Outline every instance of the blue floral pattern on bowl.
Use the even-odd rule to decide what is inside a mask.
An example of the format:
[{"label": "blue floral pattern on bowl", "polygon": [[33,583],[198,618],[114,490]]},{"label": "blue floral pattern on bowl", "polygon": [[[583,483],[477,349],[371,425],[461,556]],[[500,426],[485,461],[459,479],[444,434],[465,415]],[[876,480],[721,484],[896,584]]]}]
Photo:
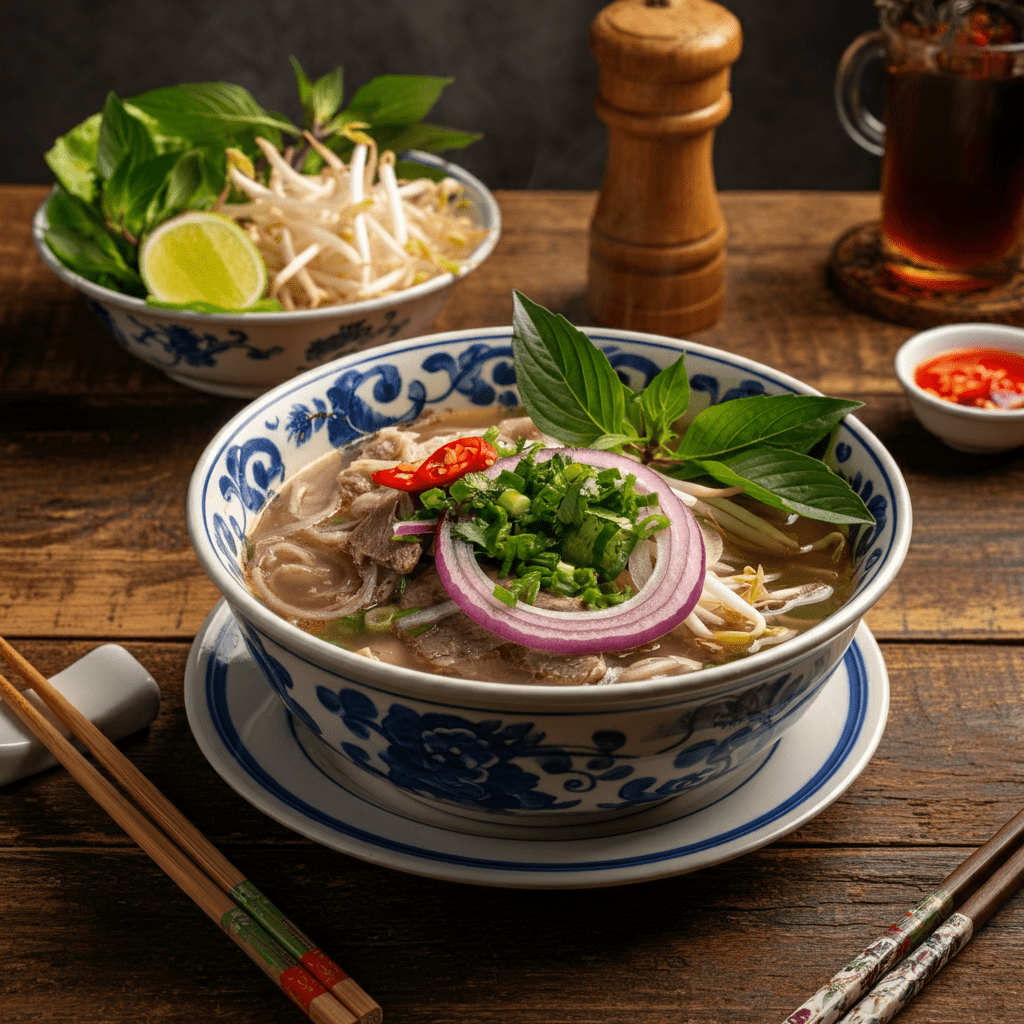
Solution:
[{"label": "blue floral pattern on bowl", "polygon": [[[738,699],[725,700],[674,720],[673,726],[685,735],[657,751],[658,758],[670,755],[671,767],[683,773],[660,779],[650,775],[636,775],[636,755],[621,752],[635,746],[621,729],[600,729],[591,734],[587,743],[569,748],[545,742],[545,733],[532,721],[507,722],[495,717],[473,720],[462,715],[433,712],[421,713],[396,701],[382,715],[374,701],[358,690],[317,687],[317,697],[326,710],[337,715],[357,740],[377,739],[385,744],[375,750],[349,739],[340,745],[354,766],[410,791],[479,808],[503,810],[564,810],[580,806],[580,794],[602,791],[594,806],[600,810],[619,810],[672,797],[725,775],[740,764],[732,752],[746,746],[755,754],[780,736],[780,724],[796,713],[816,694],[799,679],[785,677]],[[557,795],[540,787],[544,775],[556,777]]]},{"label": "blue floral pattern on bowl", "polygon": [[144,323],[131,314],[118,321],[106,306],[90,298],[86,303],[100,321],[126,351],[132,352],[136,346],[152,351],[151,361],[165,367],[173,367],[183,363],[190,367],[216,367],[222,354],[228,351],[240,351],[249,359],[266,360],[283,353],[283,348],[279,345],[263,348],[257,347],[250,342],[247,332],[234,328],[219,336],[209,331],[198,331],[187,325],[178,323]]}]

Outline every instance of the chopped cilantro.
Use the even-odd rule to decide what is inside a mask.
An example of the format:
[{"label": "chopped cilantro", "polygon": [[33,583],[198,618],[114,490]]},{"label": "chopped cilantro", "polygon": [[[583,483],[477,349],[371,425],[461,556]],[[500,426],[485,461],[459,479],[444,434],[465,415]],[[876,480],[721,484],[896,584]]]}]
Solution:
[{"label": "chopped cilantro", "polygon": [[425,511],[432,515],[445,512],[452,517],[451,534],[473,546],[479,559],[493,567],[503,583],[495,587],[494,596],[512,606],[518,600],[533,604],[540,590],[579,599],[589,608],[603,608],[626,601],[632,592],[616,585],[637,542],[668,525],[667,516],[647,513],[658,502],[655,495],[637,493],[633,474],[622,475],[618,469],[598,469],[557,453],[538,463],[539,444],[522,452],[514,470],[504,470],[492,481],[483,473],[469,474],[452,484],[448,493],[437,489],[421,495]]}]

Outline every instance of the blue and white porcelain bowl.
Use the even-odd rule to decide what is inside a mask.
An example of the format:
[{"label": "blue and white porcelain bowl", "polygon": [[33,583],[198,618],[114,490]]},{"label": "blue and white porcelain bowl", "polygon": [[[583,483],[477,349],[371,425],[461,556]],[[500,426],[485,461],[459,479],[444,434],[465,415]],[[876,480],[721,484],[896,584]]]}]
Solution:
[{"label": "blue and white porcelain bowl", "polygon": [[[897,465],[875,436],[852,416],[841,425],[829,459],[864,499],[878,522],[850,534],[856,557],[856,590],[843,608],[795,639],[735,662],[691,674],[597,687],[536,686],[466,681],[379,663],[318,640],[270,613],[243,584],[241,562],[247,530],[285,479],[319,457],[385,425],[410,420],[422,409],[518,404],[509,327],[439,334],[389,344],[312,370],[259,398],[233,418],[211,442],[194,471],[187,502],[188,527],[197,555],[238,621],[248,651],[292,715],[321,741],[328,760],[381,801],[418,799],[449,814],[454,827],[500,815],[531,825],[581,823],[626,814],[672,798],[703,807],[756,771],[777,741],[808,709],[847,650],[862,617],[892,582],[905,557],[912,534],[909,494]],[[785,374],[731,354],[673,339],[616,330],[586,330],[634,390],[685,351],[694,414],[706,405],[753,393],[816,393]]]},{"label": "blue and white porcelain bowl", "polygon": [[492,251],[501,233],[501,214],[493,194],[475,176],[446,160],[413,150],[402,156],[441,170],[462,184],[475,225],[486,231],[482,241],[464,260],[458,277],[449,272],[394,294],[355,303],[286,312],[215,314],[161,309],[91,282],[62,265],[43,239],[47,226],[45,201],[33,219],[33,240],[42,259],[59,278],[78,290],[105,328],[123,348],[180,383],[205,392],[231,397],[253,398],[284,381],[345,354],[372,348],[393,340],[417,336],[427,330],[444,305],[453,285],[482,263]]}]

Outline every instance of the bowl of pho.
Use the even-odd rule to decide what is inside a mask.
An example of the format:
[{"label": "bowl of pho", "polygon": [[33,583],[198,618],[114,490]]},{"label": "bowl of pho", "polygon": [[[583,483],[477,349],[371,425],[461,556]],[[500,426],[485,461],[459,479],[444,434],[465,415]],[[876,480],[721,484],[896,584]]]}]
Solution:
[{"label": "bowl of pho", "polygon": [[903,476],[880,442],[849,413],[859,404],[826,397],[786,375],[741,357],[676,339],[608,329],[580,330],[516,292],[512,327],[468,330],[397,341],[306,372],[249,404],[214,437],[195,468],[187,501],[188,528],[196,553],[237,623],[246,651],[330,769],[384,805],[425,806],[466,830],[497,819],[539,824],[604,822],[668,800],[703,807],[756,772],[778,740],[810,707],[847,651],[862,617],[892,583],[910,544],[911,508]]},{"label": "bowl of pho", "polygon": [[119,345],[185,386],[232,397],[253,398],[282,381],[347,353],[426,332],[456,283],[487,259],[501,232],[500,210],[490,190],[472,174],[437,154],[472,143],[477,134],[421,122],[449,80],[427,76],[383,75],[360,87],[342,110],[342,68],[312,83],[293,59],[305,117],[301,125],[260,106],[246,90],[230,82],[192,83],[156,89],[122,101],[111,92],[102,110],[57,139],[45,157],[57,181],[33,220],[33,239],[42,259],[57,276],[77,290]]}]

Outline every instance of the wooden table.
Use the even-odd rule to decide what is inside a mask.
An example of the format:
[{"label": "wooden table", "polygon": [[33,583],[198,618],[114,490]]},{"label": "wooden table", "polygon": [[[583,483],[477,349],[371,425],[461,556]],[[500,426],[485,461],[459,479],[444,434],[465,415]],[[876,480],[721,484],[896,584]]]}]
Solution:
[{"label": "wooden table", "polygon": [[[200,753],[187,723],[181,694],[189,644],[219,596],[200,568],[187,538],[182,504],[193,465],[210,437],[243,403],[188,391],[117,349],[75,293],[50,275],[33,250],[28,224],[43,188],[0,187],[0,602],[0,631],[50,676],[102,642],[120,642],[152,672],[162,688],[162,711],[151,728],[122,742],[123,751],[251,878],[256,880],[382,1003],[386,1021],[404,1024],[592,1024],[781,1020],[852,954],[866,945],[1024,804],[1024,646],[1024,464],[1021,457],[973,458],[946,449],[917,426],[893,376],[892,356],[911,330],[875,320],[843,304],[824,279],[829,247],[843,230],[876,214],[876,196],[863,194],[733,193],[721,197],[730,232],[726,310],[719,324],[693,339],[763,361],[832,394],[866,401],[861,419],[882,438],[904,471],[914,502],[914,538],[906,564],[867,622],[881,645],[892,685],[888,728],[870,765],[836,803],[783,840],[724,865],[636,886],[548,892],[477,887],[399,873],[328,850],[277,825],[228,788]],[[0,791],[0,1022],[121,1023],[125,1021],[275,1023],[296,1021],[297,1011],[58,768]],[[491,259],[457,288],[435,326],[438,330],[509,323],[512,287],[583,325],[588,223],[595,197],[590,193],[499,192],[506,229]],[[902,1021],[1002,1022],[1019,1019],[1024,987],[1024,902],[1014,899],[903,1014]]]}]

